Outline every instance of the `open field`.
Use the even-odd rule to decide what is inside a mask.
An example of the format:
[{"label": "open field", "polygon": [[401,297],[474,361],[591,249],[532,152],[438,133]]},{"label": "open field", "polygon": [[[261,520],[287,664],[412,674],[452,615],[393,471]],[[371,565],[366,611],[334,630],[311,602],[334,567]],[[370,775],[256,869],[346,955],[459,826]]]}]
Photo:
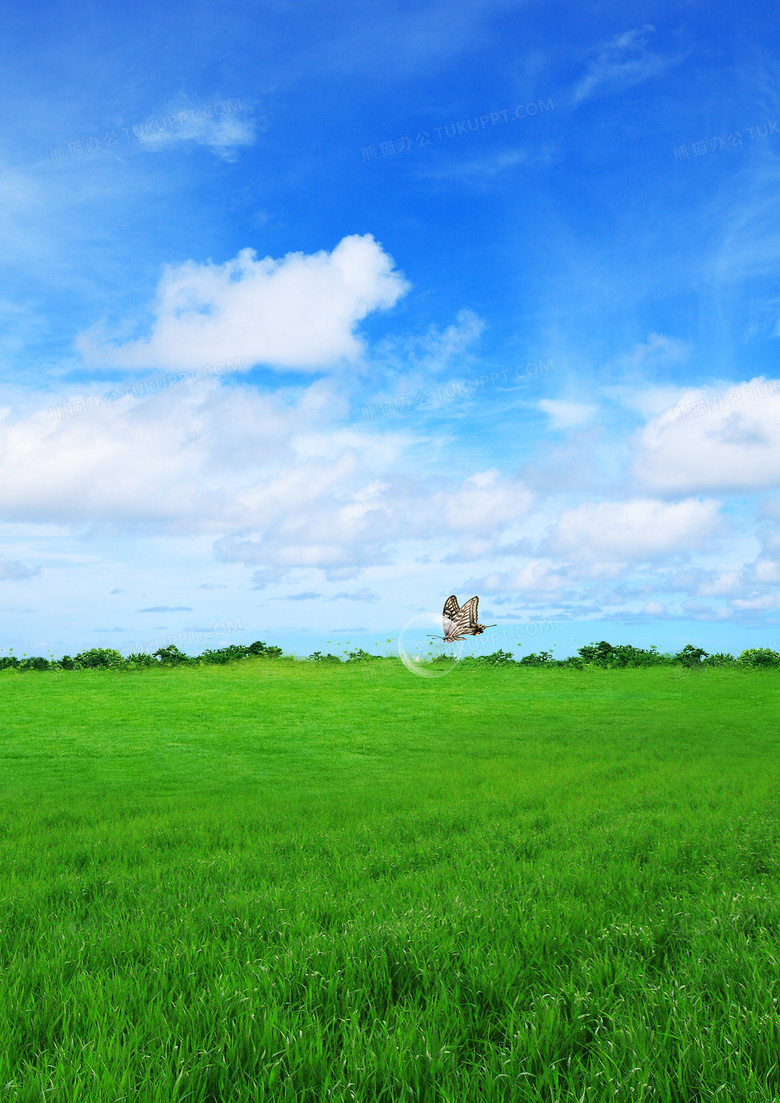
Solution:
[{"label": "open field", "polygon": [[412,677],[399,662],[343,665],[253,659],[222,667],[0,673],[0,1101],[75,1103],[406,1101],[413,1103],[776,1100],[780,1097],[780,671],[662,668],[616,670],[481,667],[430,680]]}]

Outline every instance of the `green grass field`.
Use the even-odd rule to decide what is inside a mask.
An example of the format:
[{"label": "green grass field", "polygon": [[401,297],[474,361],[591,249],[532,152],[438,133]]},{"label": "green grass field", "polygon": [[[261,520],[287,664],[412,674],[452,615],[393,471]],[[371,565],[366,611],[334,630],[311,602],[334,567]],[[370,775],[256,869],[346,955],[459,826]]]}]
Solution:
[{"label": "green grass field", "polygon": [[780,1099],[780,672],[746,670],[473,668],[430,680],[412,677],[397,661],[339,666],[258,658],[223,667],[0,674],[0,1102],[334,1101],[486,1101],[767,1101]]}]

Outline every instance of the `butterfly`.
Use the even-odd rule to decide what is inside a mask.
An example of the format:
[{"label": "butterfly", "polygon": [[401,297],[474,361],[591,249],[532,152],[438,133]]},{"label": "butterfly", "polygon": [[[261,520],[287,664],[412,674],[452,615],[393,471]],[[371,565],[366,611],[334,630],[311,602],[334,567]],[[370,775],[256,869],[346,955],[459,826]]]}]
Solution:
[{"label": "butterfly", "polygon": [[459,607],[456,596],[452,594],[445,602],[442,615],[445,622],[445,634],[442,642],[449,643],[454,642],[461,637],[467,635],[478,635],[484,632],[486,627],[494,627],[495,625],[484,626],[478,623],[478,597],[474,596]]}]

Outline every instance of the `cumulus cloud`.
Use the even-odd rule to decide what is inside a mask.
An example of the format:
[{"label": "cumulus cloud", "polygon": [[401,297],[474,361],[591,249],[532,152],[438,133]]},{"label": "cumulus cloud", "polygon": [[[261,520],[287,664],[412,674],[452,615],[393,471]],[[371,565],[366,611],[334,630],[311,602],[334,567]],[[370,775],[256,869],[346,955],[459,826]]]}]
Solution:
[{"label": "cumulus cloud", "polygon": [[440,493],[435,496],[434,508],[435,514],[443,522],[442,527],[458,534],[470,534],[476,537],[493,533],[526,516],[530,511],[535,500],[534,494],[520,481],[502,479],[496,468],[467,477],[454,493]]},{"label": "cumulus cloud", "polygon": [[103,406],[85,415],[53,421],[47,411],[0,421],[0,514],[8,521],[31,523],[90,523],[96,527],[142,534],[211,535],[217,559],[255,567],[253,585],[257,590],[278,582],[294,567],[313,567],[325,571],[329,581],[343,582],[356,578],[365,566],[391,562],[397,541],[457,540],[471,556],[496,544],[504,530],[527,516],[536,498],[521,481],[491,469],[457,480],[442,474],[433,482],[414,462],[421,440],[408,431],[376,433],[332,426],[348,408],[331,383],[322,379],[297,393],[263,394],[248,386],[225,386],[216,381],[161,392],[130,404]]},{"label": "cumulus cloud", "polygon": [[330,254],[323,250],[315,254],[291,253],[279,260],[268,257],[257,261],[255,251],[247,247],[225,264],[187,262],[165,267],[158,288],[150,336],[130,340],[112,339],[100,325],[82,333],[75,342],[86,363],[92,367],[194,369],[215,362],[239,360],[245,369],[261,363],[277,370],[316,370],[359,358],[364,346],[354,332],[358,323],[372,311],[391,308],[410,286],[394,268],[392,260],[370,234],[345,236]]},{"label": "cumulus cloud", "polygon": [[215,554],[221,561],[281,567],[307,566],[325,569],[332,580],[354,577],[360,567],[391,562],[393,543],[402,540],[428,540],[451,536],[467,541],[496,534],[528,513],[534,498],[518,480],[502,480],[495,469],[468,477],[459,486],[432,491],[423,483],[388,470],[383,478],[370,478],[351,449],[334,460],[333,465],[302,466],[285,474],[282,485],[283,498],[259,533],[231,533],[215,542]]},{"label": "cumulus cloud", "polygon": [[638,481],[656,492],[689,494],[698,492],[749,493],[776,486],[780,480],[780,381],[757,378],[716,394],[709,388],[690,389],[683,393],[677,406],[650,420],[637,434],[634,440],[635,454],[632,471]]},{"label": "cumulus cloud", "polygon": [[526,560],[510,571],[504,572],[494,572],[482,577],[470,577],[464,583],[464,589],[474,592],[478,592],[501,595],[507,593],[517,594],[529,603],[538,604],[558,600],[572,582],[570,569],[550,559],[537,556]]},{"label": "cumulus cloud", "polygon": [[547,540],[547,550],[576,560],[645,562],[667,555],[701,549],[711,537],[721,530],[724,523],[718,512],[721,503],[717,501],[690,499],[675,504],[649,499],[635,499],[623,502],[585,502],[572,509],[563,511],[554,525]]},{"label": "cumulus cloud", "polygon": [[666,606],[662,603],[655,601],[650,601],[643,607],[642,612],[645,615],[651,617],[661,617],[666,615]]},{"label": "cumulus cloud", "polygon": [[297,434],[337,415],[344,407],[323,384],[316,383],[293,398],[284,392],[273,398],[248,388],[207,384],[165,392],[135,403],[100,408],[86,415],[53,422],[45,411],[0,421],[0,513],[6,520],[39,523],[89,522],[172,532],[219,532],[261,523],[288,502],[295,509],[350,465],[343,455],[358,456],[370,465],[372,452],[370,435],[352,437],[351,448],[342,444],[331,461],[298,462],[293,444]]}]

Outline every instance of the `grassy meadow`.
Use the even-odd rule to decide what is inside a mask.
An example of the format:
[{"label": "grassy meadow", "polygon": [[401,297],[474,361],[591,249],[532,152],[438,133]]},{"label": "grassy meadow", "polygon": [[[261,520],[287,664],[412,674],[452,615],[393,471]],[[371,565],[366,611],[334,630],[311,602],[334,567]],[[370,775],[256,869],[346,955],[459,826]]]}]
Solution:
[{"label": "grassy meadow", "polygon": [[397,660],[337,665],[251,658],[228,666],[0,673],[0,1103],[162,1103],[227,1101],[440,1103],[780,1101],[780,670],[665,667],[639,669],[471,667],[437,679],[414,678]]}]

